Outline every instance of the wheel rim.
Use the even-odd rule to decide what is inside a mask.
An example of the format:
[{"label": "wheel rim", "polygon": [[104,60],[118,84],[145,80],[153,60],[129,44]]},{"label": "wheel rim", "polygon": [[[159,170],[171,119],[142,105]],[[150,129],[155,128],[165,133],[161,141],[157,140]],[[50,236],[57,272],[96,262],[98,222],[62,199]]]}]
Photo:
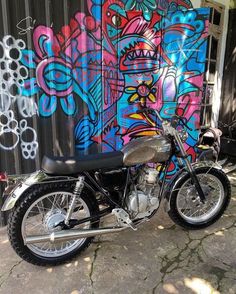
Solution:
[{"label": "wheel rim", "polygon": [[[66,211],[68,208],[70,200],[73,195],[72,193],[63,191],[59,192],[55,192],[47,194],[41,197],[30,206],[26,212],[23,219],[21,229],[23,239],[29,236],[36,235],[50,234],[50,233],[61,230],[60,227],[54,228],[53,224],[61,222],[65,219]],[[59,257],[67,254],[82,246],[86,239],[85,237],[81,239],[74,240],[55,243],[48,242],[37,244],[30,244],[26,245],[31,251],[38,255],[42,257],[51,258]],[[82,198],[78,198],[75,211],[73,213],[71,218],[75,219],[80,219],[85,218],[90,216],[90,212],[88,206]],[[88,229],[90,226],[90,222],[87,222],[80,226],[81,229]]]},{"label": "wheel rim", "polygon": [[183,184],[179,190],[177,197],[176,203],[177,209],[181,217],[190,223],[195,224],[202,223],[208,221],[214,217],[218,213],[221,208],[223,202],[224,196],[224,188],[220,180],[216,177],[210,174],[197,174],[198,178],[203,191],[206,196],[206,200],[204,204],[201,201],[196,190],[194,185],[191,183],[191,179],[189,179]]}]

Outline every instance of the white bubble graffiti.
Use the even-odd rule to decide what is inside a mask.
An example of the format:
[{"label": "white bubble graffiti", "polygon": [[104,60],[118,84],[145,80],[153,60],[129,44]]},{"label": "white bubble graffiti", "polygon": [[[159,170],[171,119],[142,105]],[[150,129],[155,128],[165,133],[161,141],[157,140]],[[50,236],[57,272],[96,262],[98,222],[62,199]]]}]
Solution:
[{"label": "white bubble graffiti", "polygon": [[[21,144],[21,148],[23,156],[26,159],[34,159],[36,155],[38,147],[37,136],[36,131],[32,128],[28,126],[27,127],[27,122],[25,119],[20,121],[20,128]],[[24,137],[25,135],[25,138],[29,138],[30,136],[32,137],[30,141],[24,141]]]},{"label": "white bubble graffiti", "polygon": [[[19,135],[20,133],[18,123],[16,119],[15,121],[14,112],[11,110],[6,112],[1,115],[0,124],[0,148],[4,149],[5,150],[12,150],[16,147],[19,142]],[[11,140],[9,139],[12,138]]]},{"label": "white bubble graffiti", "polygon": [[22,97],[17,98],[17,103],[19,111],[22,117],[26,118],[28,117],[32,117],[34,115],[38,115],[38,109],[37,105],[33,99],[31,98],[22,96]]},{"label": "white bubble graffiti", "polygon": [[23,40],[15,40],[15,38],[11,36],[5,36],[0,44],[0,82],[1,80],[0,88],[2,93],[11,97],[14,102],[17,97],[21,96],[21,86],[24,81],[28,76],[28,71],[26,67],[20,65],[19,61],[22,56],[21,50],[23,50],[26,46]]},{"label": "white bubble graffiti", "polygon": [[7,151],[10,150],[14,150],[20,141],[21,152],[24,159],[34,159],[36,156],[38,148],[37,135],[36,131],[31,127],[30,127],[25,119],[21,120],[19,124],[11,108],[16,102],[20,116],[24,118],[29,118],[38,114],[37,104],[35,103],[34,99],[22,96],[21,86],[23,85],[29,74],[27,68],[20,63],[22,56],[22,50],[26,48],[25,42],[21,39],[15,39],[11,34],[3,37],[2,41],[0,41],[0,148]]}]

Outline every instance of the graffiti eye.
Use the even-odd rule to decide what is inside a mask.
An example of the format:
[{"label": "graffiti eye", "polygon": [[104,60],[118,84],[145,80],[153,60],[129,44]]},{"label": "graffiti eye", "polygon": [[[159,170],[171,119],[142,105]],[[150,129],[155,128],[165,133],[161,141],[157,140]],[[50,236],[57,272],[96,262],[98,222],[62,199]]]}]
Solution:
[{"label": "graffiti eye", "polygon": [[106,14],[108,17],[111,16],[111,13],[108,11]]},{"label": "graffiti eye", "polygon": [[112,22],[114,25],[119,27],[121,25],[122,21],[120,16],[116,15],[115,14],[112,18]]}]

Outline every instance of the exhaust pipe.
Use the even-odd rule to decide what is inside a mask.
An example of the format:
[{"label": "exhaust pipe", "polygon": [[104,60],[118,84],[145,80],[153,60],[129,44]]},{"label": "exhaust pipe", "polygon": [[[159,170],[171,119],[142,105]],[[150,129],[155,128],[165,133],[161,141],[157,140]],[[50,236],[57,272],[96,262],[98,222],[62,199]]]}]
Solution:
[{"label": "exhaust pipe", "polygon": [[24,240],[24,244],[26,245],[30,244],[39,243],[49,242],[53,243],[65,241],[78,239],[81,238],[93,237],[93,236],[106,234],[115,233],[125,230],[128,227],[118,227],[116,228],[106,228],[98,229],[70,230],[66,230],[58,232],[54,232],[50,234],[44,235],[40,235],[25,237]]}]

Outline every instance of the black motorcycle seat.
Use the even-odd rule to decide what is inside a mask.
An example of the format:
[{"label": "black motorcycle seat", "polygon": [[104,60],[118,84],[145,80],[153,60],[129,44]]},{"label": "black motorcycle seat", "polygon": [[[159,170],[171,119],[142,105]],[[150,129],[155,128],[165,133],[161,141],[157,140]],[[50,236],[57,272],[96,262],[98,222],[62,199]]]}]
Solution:
[{"label": "black motorcycle seat", "polygon": [[42,163],[42,169],[45,173],[53,175],[68,175],[77,174],[83,171],[88,171],[101,169],[105,169],[121,167],[123,166],[123,153],[120,151],[110,152],[81,156],[67,157],[55,157],[57,156],[52,157],[44,156]]}]

